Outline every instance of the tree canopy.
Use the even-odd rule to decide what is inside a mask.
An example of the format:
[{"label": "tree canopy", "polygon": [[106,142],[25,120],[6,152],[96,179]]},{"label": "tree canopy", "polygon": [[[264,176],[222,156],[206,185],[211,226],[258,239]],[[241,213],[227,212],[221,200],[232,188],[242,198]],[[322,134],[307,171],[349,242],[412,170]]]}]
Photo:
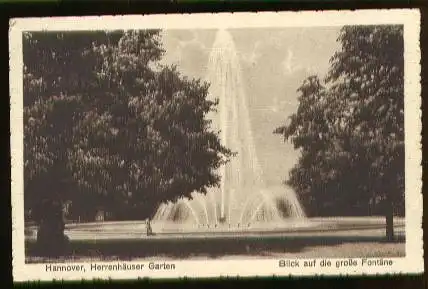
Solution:
[{"label": "tree canopy", "polygon": [[33,217],[39,219],[44,212],[38,209],[43,200],[60,202],[71,201],[71,211],[75,216],[91,219],[98,208],[108,211],[118,218],[149,218],[160,203],[166,201],[173,201],[180,197],[190,197],[193,191],[205,192],[207,187],[216,186],[220,180],[215,169],[228,160],[231,151],[221,145],[216,131],[211,131],[207,113],[215,109],[217,103],[207,100],[208,84],[181,75],[177,68],[159,65],[163,52],[159,30],[140,30],[136,31],[59,32],[37,32],[25,33],[23,37],[24,72],[24,113],[25,207],[33,211]]},{"label": "tree canopy", "polygon": [[298,163],[291,171],[287,183],[296,189],[310,215],[363,215],[386,214],[385,207],[393,204],[396,214],[404,214],[404,71],[403,26],[346,26],[341,29],[338,40],[342,48],[331,57],[329,73],[323,82],[316,74],[305,80],[299,89],[299,106],[297,112],[291,116],[288,123],[276,129],[275,133],[281,134],[286,140],[290,140],[301,153]]}]

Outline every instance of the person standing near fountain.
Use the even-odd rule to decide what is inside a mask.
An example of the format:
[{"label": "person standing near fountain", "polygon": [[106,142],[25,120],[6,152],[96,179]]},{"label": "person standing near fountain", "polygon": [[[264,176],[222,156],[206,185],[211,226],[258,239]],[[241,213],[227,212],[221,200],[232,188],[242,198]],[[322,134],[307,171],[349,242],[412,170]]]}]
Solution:
[{"label": "person standing near fountain", "polygon": [[147,219],[146,222],[146,228],[147,236],[151,236],[155,234],[153,233],[150,221],[150,219]]}]

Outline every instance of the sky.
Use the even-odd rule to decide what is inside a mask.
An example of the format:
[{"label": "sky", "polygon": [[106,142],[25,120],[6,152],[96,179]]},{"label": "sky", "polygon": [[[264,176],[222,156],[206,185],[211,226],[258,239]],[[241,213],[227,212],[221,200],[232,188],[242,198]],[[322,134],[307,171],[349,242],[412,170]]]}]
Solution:
[{"label": "sky", "polygon": [[[297,110],[298,104],[296,91],[306,77],[315,74],[323,78],[329,67],[329,59],[340,47],[336,41],[340,27],[317,27],[315,28],[286,28],[230,29],[240,60],[244,89],[249,107],[250,119],[259,162],[264,172],[264,177],[267,185],[277,186],[288,177],[289,170],[296,164],[299,154],[290,142],[285,142],[280,135],[273,134],[274,129],[286,122],[288,117]],[[193,78],[205,79],[209,55],[217,30],[200,30],[166,30],[162,31],[163,46],[166,51],[162,63],[167,64],[175,64],[183,75]]]}]

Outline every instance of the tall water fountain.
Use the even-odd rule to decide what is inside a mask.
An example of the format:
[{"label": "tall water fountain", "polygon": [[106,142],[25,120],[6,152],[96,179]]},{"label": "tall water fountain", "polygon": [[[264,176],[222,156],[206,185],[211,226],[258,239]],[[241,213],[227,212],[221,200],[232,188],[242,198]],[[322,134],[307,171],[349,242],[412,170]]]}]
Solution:
[{"label": "tall water fountain", "polygon": [[162,224],[162,229],[173,228],[183,230],[213,230],[261,228],[271,228],[297,225],[306,219],[303,210],[293,190],[279,184],[276,188],[266,187],[263,178],[263,173],[258,161],[251,128],[247,101],[241,77],[241,69],[237,53],[232,36],[228,31],[218,30],[209,59],[207,79],[210,84],[210,97],[219,101],[217,112],[209,116],[212,121],[213,129],[220,132],[220,138],[223,144],[237,154],[225,165],[220,168],[221,183],[218,188],[210,188],[207,194],[194,193],[192,199],[182,199],[175,203],[164,203],[158,209],[153,220],[153,224]]}]

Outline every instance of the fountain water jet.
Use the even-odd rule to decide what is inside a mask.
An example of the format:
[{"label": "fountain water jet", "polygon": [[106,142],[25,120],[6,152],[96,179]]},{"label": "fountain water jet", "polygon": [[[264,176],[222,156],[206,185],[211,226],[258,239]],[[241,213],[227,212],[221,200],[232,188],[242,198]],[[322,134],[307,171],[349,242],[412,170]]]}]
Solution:
[{"label": "fountain water jet", "polygon": [[[227,222],[229,228],[245,227],[245,224],[261,223],[267,227],[283,226],[283,224],[302,223],[306,218],[301,206],[294,192],[287,187],[267,188],[263,180],[263,173],[258,161],[252,133],[247,101],[241,77],[241,68],[234,42],[230,33],[225,30],[218,30],[209,59],[207,80],[210,84],[210,97],[214,100],[219,99],[218,112],[213,112],[208,116],[212,121],[212,129],[220,132],[221,143],[238,154],[228,163],[220,168],[221,182],[219,188],[209,188],[206,196],[195,192],[190,200],[181,200],[176,203],[161,204],[152,222],[163,224],[176,224],[180,230],[185,230],[187,224],[199,227],[216,228]],[[280,202],[286,204],[287,210],[286,215],[277,207]],[[188,210],[186,215],[182,210]],[[179,211],[178,219],[176,212]]]}]

